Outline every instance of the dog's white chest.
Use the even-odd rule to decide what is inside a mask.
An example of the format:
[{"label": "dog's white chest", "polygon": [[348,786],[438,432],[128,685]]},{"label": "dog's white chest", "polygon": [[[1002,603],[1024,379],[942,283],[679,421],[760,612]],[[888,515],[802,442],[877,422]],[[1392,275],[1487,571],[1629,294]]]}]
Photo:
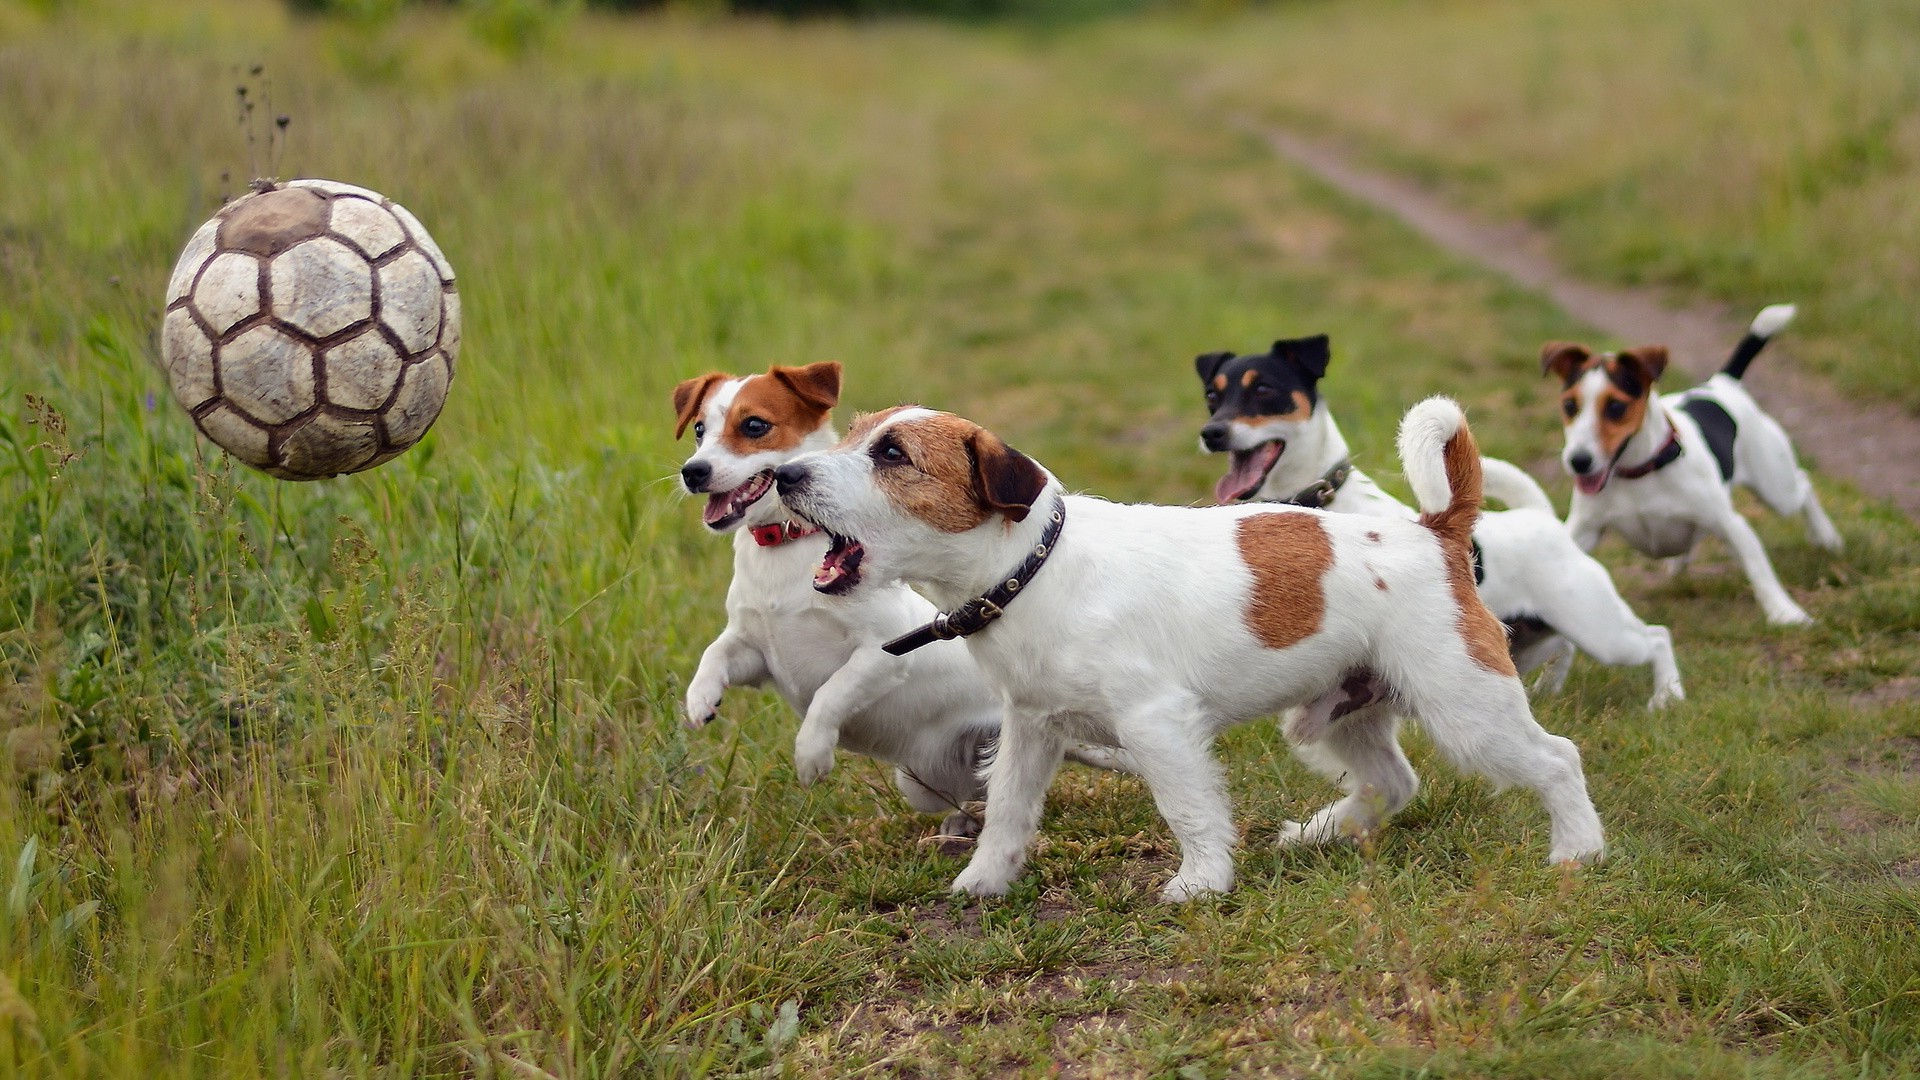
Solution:
[{"label": "dog's white chest", "polygon": [[1699,528],[1693,521],[1669,516],[1662,513],[1627,513],[1615,517],[1609,524],[1628,544],[1646,555],[1657,557],[1669,557],[1685,554],[1692,550],[1699,538]]}]

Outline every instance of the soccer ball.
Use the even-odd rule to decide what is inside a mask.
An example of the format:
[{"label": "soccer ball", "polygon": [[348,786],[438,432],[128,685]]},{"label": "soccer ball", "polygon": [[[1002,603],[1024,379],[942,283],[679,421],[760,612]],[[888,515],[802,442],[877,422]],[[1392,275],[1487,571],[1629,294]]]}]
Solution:
[{"label": "soccer ball", "polygon": [[161,350],[173,393],[204,435],[245,463],[282,479],[309,480],[372,468],[404,452],[422,437],[443,408],[460,343],[460,302],[449,263],[416,218],[404,208],[367,188],[308,178],[277,185],[259,181],[254,192],[228,204],[194,234],[173,270],[166,297]]}]

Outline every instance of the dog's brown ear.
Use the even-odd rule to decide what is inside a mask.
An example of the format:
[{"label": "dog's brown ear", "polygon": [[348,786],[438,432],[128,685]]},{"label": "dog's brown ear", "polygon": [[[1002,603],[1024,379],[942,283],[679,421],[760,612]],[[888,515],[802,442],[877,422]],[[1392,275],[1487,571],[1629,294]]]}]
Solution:
[{"label": "dog's brown ear", "polygon": [[1552,341],[1543,345],[1541,353],[1541,370],[1543,376],[1550,373],[1558,375],[1565,383],[1571,384],[1592,355],[1591,351],[1583,345],[1568,342]]},{"label": "dog's brown ear", "polygon": [[982,507],[1002,513],[1012,521],[1023,521],[1048,482],[1047,474],[1037,463],[1006,444],[994,434],[979,428],[969,439],[974,461],[974,485],[976,499]]},{"label": "dog's brown ear", "polygon": [[714,386],[729,377],[724,373],[715,371],[684,381],[677,386],[673,393],[673,403],[677,420],[674,435],[676,440],[680,438],[689,424],[697,418],[702,405]]},{"label": "dog's brown ear", "polygon": [[1665,346],[1647,345],[1621,351],[1618,355],[1619,361],[1635,368],[1641,375],[1645,384],[1650,385],[1661,376],[1669,362],[1668,350]]},{"label": "dog's brown ear", "polygon": [[842,365],[834,360],[797,367],[772,366],[768,373],[788,388],[799,400],[824,412],[833,409],[839,400],[842,376]]}]

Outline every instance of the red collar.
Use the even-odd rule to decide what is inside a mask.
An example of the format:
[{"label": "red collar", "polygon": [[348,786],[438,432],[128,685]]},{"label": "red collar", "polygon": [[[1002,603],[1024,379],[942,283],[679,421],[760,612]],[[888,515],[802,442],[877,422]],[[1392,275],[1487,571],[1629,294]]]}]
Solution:
[{"label": "red collar", "polygon": [[762,547],[780,546],[791,541],[818,533],[819,529],[794,521],[777,523],[752,527],[749,531],[758,545]]},{"label": "red collar", "polygon": [[1616,469],[1613,475],[1617,478],[1630,480],[1643,477],[1663,468],[1682,455],[1683,449],[1677,437],[1677,429],[1669,415],[1669,436],[1658,452],[1648,460],[1634,467]]}]

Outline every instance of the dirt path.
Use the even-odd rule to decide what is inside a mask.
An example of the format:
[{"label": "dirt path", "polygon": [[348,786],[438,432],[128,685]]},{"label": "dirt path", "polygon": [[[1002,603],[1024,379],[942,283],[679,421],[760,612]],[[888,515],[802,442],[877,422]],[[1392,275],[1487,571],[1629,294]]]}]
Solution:
[{"label": "dirt path", "polygon": [[[1657,289],[1605,286],[1575,278],[1555,263],[1547,235],[1524,224],[1493,224],[1463,213],[1411,182],[1362,167],[1326,143],[1244,118],[1240,125],[1266,141],[1278,155],[1304,168],[1341,191],[1390,212],[1435,243],[1501,273],[1522,286],[1544,294],[1572,317],[1627,342],[1668,344],[1676,366],[1695,378],[1705,378],[1722,362],[1753,312],[1730,312],[1718,306],[1671,307]],[[1847,478],[1870,494],[1891,500],[1910,516],[1920,518],[1920,421],[1899,407],[1850,399],[1792,364],[1790,346],[1774,345],[1744,380],[1760,403],[1789,430],[1802,454],[1828,473]]]}]

